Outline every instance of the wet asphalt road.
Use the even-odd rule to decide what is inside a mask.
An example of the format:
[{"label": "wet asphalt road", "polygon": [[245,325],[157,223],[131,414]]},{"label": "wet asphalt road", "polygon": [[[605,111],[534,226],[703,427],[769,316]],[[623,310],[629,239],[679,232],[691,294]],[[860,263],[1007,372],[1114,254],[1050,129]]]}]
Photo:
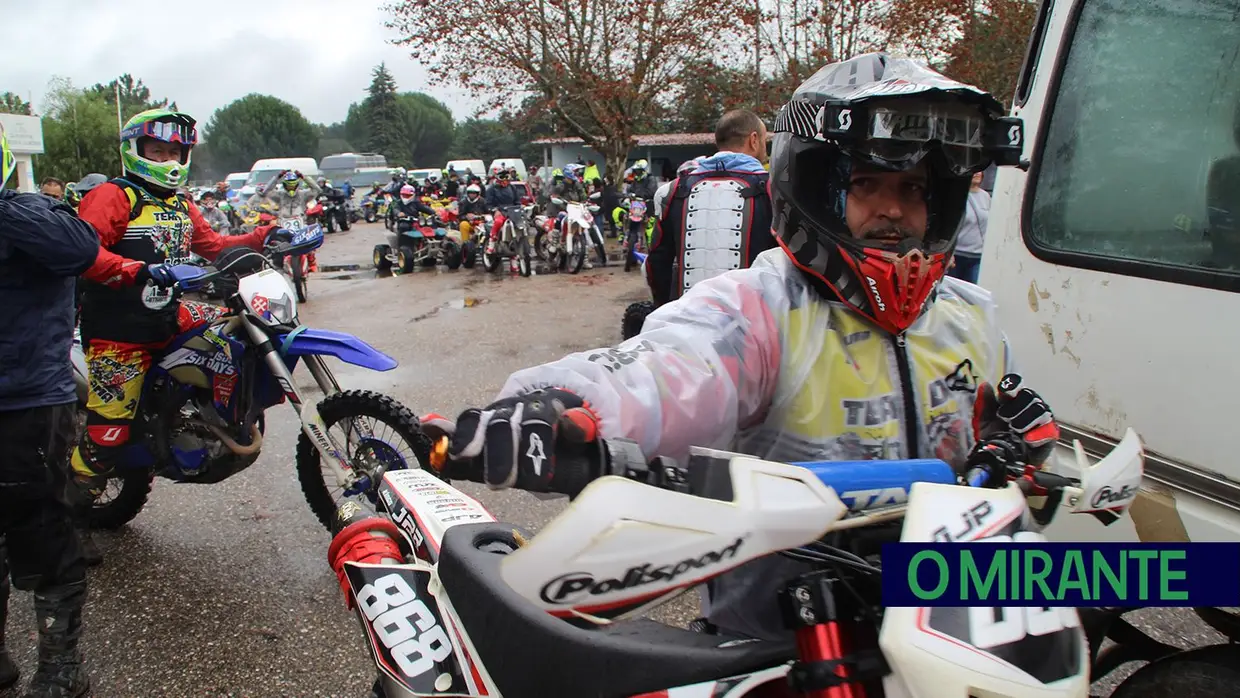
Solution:
[{"label": "wet asphalt road", "polygon": [[[147,508],[121,532],[95,534],[107,559],[92,571],[83,645],[98,698],[141,696],[217,696],[254,697],[315,696],[366,697],[374,674],[356,618],[344,607],[338,583],[325,562],[329,536],[309,511],[296,479],[292,460],[299,427],[290,407],[282,405],[270,410],[263,454],[253,467],[216,486],[185,486],[157,480]],[[576,275],[487,275],[479,270],[422,270],[408,276],[376,278],[370,263],[371,247],[382,240],[382,225],[364,225],[330,236],[318,256],[322,267],[358,265],[358,271],[324,272],[311,277],[310,301],[300,310],[303,324],[354,334],[399,360],[399,368],[379,374],[328,359],[343,387],[387,392],[420,415],[433,410],[449,415],[490,401],[509,372],[575,351],[617,343],[623,307],[647,296],[641,277],[610,267]],[[542,501],[522,492],[495,493],[464,483],[461,488],[480,499],[497,518],[536,530],[563,508],[563,501]],[[28,594],[13,592],[7,642],[26,677],[33,670],[35,633]],[[1142,612],[1162,640],[1186,647],[1213,637],[1187,609]],[[694,616],[696,603],[687,599],[661,611],[661,620],[684,623]],[[303,371],[300,386],[314,388]]]}]

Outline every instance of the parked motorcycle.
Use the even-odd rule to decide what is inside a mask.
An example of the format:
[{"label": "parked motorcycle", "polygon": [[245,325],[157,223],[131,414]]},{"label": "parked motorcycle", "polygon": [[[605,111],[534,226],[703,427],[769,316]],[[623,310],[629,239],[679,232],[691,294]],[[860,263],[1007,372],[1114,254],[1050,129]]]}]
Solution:
[{"label": "parked motorcycle", "polygon": [[373,262],[379,271],[386,271],[394,267],[401,273],[412,273],[419,264],[425,267],[432,267],[442,264],[452,270],[459,268],[462,262],[462,252],[459,240],[453,238],[435,217],[422,213],[416,221],[403,213],[398,213],[396,231],[386,234],[388,243],[376,245],[373,251]]},{"label": "parked motorcycle", "polygon": [[532,212],[533,204],[504,206],[499,209],[505,219],[499,230],[493,235],[490,231],[491,226],[487,226],[487,232],[485,236],[485,243],[481,245],[481,256],[484,267],[488,273],[496,273],[503,258],[516,259],[518,273],[524,277],[529,277],[532,273],[531,247],[528,232],[528,217]]},{"label": "parked motorcycle", "polygon": [[628,223],[626,232],[622,247],[625,260],[625,272],[629,271],[638,264],[635,256],[636,252],[647,253],[648,247],[653,228],[653,218],[648,217],[648,204],[643,198],[625,197],[621,206],[625,211],[625,217]]},{"label": "parked motorcycle", "polygon": [[[310,264],[310,258],[308,254],[291,254],[277,259],[277,264],[288,276],[296,292],[298,303],[308,303],[308,279],[311,271]],[[302,219],[294,218],[279,219],[278,226],[296,233],[307,228],[306,224]],[[317,202],[311,202],[307,217],[309,218],[309,211],[317,207]],[[320,225],[316,223],[308,227],[321,229]]]},{"label": "parked motorcycle", "polygon": [[[880,554],[884,542],[1046,541],[1039,532],[1061,509],[1113,523],[1134,500],[1108,501],[1105,493],[1137,491],[1143,475],[1143,447],[1131,428],[1112,452],[1091,467],[1081,444],[1076,443],[1080,480],[1020,467],[1007,471],[971,470],[964,479],[940,460],[778,463],[711,449],[693,448],[683,465],[663,457],[647,463],[638,444],[623,439],[599,444],[580,458],[559,457],[550,489],[576,498],[536,536],[494,519],[479,503],[438,477],[481,480],[481,462],[446,462],[446,438],[432,447],[431,471],[410,469],[384,473],[374,515],[348,502],[338,510],[328,558],[365,632],[378,675],[372,695],[394,698],[437,694],[513,698],[540,696],[754,696],[774,688],[805,696],[1076,698],[1089,695],[1091,646],[1077,609],[884,608]],[[802,562],[807,572],[790,575],[779,595],[789,640],[771,641],[682,629],[635,618],[743,563],[773,554]],[[1013,612],[1039,613],[1037,631],[988,643],[979,628]],[[551,651],[560,661],[531,665]],[[876,497],[874,487],[900,496]]]},{"label": "parked motorcycle", "polygon": [[489,232],[493,224],[493,216],[489,214],[480,215],[474,214],[468,214],[464,219],[470,223],[471,231],[470,237],[462,243],[462,265],[466,268],[473,268],[479,256],[481,244],[485,243],[489,236]]},{"label": "parked motorcycle", "polygon": [[547,262],[554,268],[576,274],[583,268],[587,254],[588,241],[594,232],[593,219],[585,204],[577,202],[568,202],[557,197],[552,197],[550,202],[566,214],[558,229],[554,218],[540,217],[535,219],[537,231],[534,242],[534,247],[539,258]]},{"label": "parked motorcycle", "polygon": [[[287,400],[300,417],[302,431],[296,449],[296,472],[308,504],[326,527],[339,505],[329,486],[361,501],[373,496],[384,470],[425,464],[430,443],[420,432],[417,417],[390,397],[370,391],[342,391],[323,357],[330,356],[371,370],[388,371],[397,365],[396,361],[352,335],[300,325],[293,291],[275,259],[304,255],[320,246],[324,238],[318,225],[298,230],[290,243],[278,243],[261,253],[234,247],[219,254],[214,269],[185,265],[173,267],[176,294],[194,291],[209,283],[231,278],[238,289],[223,306],[203,306],[220,314],[205,325],[175,338],[148,373],[130,439],[115,473],[89,513],[90,526],[115,530],[134,518],[145,506],[155,475],[180,483],[215,484],[251,466],[260,455],[265,429],[265,410]],[[292,372],[303,362],[326,397],[314,405],[293,382]],[[80,342],[74,343],[72,361],[78,381],[79,408],[84,411],[87,373]]]}]

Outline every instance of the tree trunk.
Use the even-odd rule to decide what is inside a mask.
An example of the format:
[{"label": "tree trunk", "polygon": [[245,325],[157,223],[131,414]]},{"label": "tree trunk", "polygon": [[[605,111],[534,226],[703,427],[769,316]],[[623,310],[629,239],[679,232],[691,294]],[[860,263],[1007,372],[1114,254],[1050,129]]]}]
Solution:
[{"label": "tree trunk", "polygon": [[632,142],[631,138],[627,133],[622,137],[612,137],[605,142],[601,153],[605,159],[607,173],[619,189],[623,184],[622,180]]}]

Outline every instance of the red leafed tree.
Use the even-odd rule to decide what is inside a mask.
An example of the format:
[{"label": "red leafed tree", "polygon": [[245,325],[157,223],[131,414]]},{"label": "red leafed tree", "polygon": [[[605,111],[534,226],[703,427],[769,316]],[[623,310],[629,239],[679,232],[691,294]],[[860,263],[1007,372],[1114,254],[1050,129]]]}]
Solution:
[{"label": "red leafed tree", "polygon": [[986,89],[1006,104],[1010,104],[1037,10],[1037,0],[895,0],[886,17],[885,26],[894,45],[911,56],[923,60],[951,77]]},{"label": "red leafed tree", "polygon": [[658,97],[680,84],[686,62],[698,58],[733,27],[737,0],[435,0],[394,0],[385,7],[392,16],[386,25],[400,33],[396,43],[408,47],[413,57],[427,67],[436,82],[462,85],[484,101],[483,111],[517,105],[525,97],[536,96],[567,134],[579,137],[604,156],[609,172],[622,172],[638,126],[648,123],[659,110]]}]

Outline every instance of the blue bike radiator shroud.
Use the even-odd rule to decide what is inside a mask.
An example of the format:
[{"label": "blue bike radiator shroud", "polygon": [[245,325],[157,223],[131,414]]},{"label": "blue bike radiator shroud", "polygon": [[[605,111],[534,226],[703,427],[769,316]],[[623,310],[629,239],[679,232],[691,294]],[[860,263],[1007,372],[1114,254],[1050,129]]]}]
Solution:
[{"label": "blue bike radiator shroud", "polygon": [[1157,607],[1240,607],[1240,543],[1051,543],[1040,540],[1021,541],[1018,533],[1016,543],[1002,537],[975,543],[895,543],[882,546],[882,601],[885,607]]}]

